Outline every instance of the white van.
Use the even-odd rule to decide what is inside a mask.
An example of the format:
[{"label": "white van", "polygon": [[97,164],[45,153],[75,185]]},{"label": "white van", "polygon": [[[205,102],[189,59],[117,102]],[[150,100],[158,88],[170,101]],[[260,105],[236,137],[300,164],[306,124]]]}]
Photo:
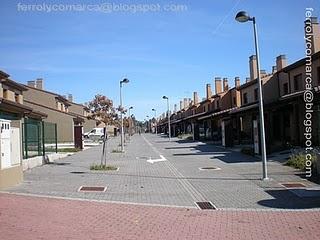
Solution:
[{"label": "white van", "polygon": [[104,136],[104,128],[93,128],[92,130],[86,133],[84,133],[84,138],[86,139],[90,139],[95,140],[102,139]]}]

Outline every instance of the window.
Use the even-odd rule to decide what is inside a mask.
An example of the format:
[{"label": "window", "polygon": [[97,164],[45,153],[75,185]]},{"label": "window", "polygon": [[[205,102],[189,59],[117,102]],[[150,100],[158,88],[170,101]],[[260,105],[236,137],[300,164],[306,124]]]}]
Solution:
[{"label": "window", "polygon": [[283,94],[285,95],[289,93],[288,83],[284,83],[283,86]]},{"label": "window", "polygon": [[248,102],[247,93],[244,93],[243,96],[243,104],[247,104]]},{"label": "window", "polygon": [[8,97],[8,91],[9,90],[5,89],[3,91],[3,96],[6,100]]},{"label": "window", "polygon": [[219,101],[218,99],[216,103],[217,109],[219,109]]},{"label": "window", "polygon": [[233,104],[236,105],[236,97],[233,97]]},{"label": "window", "polygon": [[258,89],[256,89],[258,88],[254,89],[254,98],[256,102],[258,99]]},{"label": "window", "polygon": [[294,76],[294,91],[298,91],[301,87],[300,86],[302,82],[302,74],[297,74],[299,75]]},{"label": "window", "polygon": [[316,82],[318,82],[318,86],[320,86],[320,67],[317,67],[317,77],[318,81]]},{"label": "window", "polygon": [[19,103],[19,94],[15,94],[15,102]]}]

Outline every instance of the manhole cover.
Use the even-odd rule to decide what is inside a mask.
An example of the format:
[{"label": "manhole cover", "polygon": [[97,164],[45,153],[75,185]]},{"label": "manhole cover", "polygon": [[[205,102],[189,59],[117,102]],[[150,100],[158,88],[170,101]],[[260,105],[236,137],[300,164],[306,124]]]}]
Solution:
[{"label": "manhole cover", "polygon": [[96,186],[82,186],[77,190],[80,192],[105,192],[107,188],[108,187]]},{"label": "manhole cover", "polygon": [[72,163],[62,162],[58,162],[60,163],[57,162],[55,163],[54,164],[54,165],[58,165],[62,166],[66,165],[70,165]]},{"label": "manhole cover", "polygon": [[79,171],[73,171],[69,173],[76,174],[85,174],[87,172]]},{"label": "manhole cover", "polygon": [[217,209],[216,206],[215,206],[210,202],[195,202],[196,204],[199,208],[199,209],[204,210],[215,210]]},{"label": "manhole cover", "polygon": [[212,166],[208,167],[202,167],[198,169],[200,170],[221,170],[221,169],[217,167],[213,167]]},{"label": "manhole cover", "polygon": [[302,188],[306,187],[304,184],[300,183],[282,183],[280,184],[286,188]]}]

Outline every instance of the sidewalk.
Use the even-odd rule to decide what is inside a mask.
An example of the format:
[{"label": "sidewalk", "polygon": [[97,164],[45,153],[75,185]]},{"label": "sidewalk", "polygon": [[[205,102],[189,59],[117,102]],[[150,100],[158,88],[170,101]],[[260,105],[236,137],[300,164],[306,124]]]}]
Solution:
[{"label": "sidewalk", "polygon": [[145,239],[160,240],[169,239],[167,240],[179,239],[186,240],[190,239],[199,240],[205,239],[230,240],[268,240],[272,239],[291,240],[296,239],[313,240],[318,239],[320,232],[320,211],[283,212],[273,211],[201,211],[196,209],[140,206],[136,205],[102,203],[83,201],[54,199],[0,194],[0,230],[2,239],[11,240],[22,239],[26,240],[47,239],[69,239],[86,240],[91,239],[100,240],[117,240],[121,239],[126,240]]}]

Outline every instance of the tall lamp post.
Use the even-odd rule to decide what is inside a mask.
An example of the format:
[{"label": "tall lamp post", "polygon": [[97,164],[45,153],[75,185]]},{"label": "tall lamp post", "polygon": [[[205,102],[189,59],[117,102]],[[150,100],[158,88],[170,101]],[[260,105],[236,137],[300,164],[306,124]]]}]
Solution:
[{"label": "tall lamp post", "polygon": [[258,40],[256,22],[255,17],[250,17],[248,13],[244,11],[239,11],[241,12],[238,12],[235,18],[237,21],[243,23],[243,22],[252,21],[253,24],[254,34],[255,49],[257,61],[256,63],[257,71],[257,77],[259,93],[259,103],[260,125],[260,131],[261,151],[263,176],[262,179],[264,180],[268,180],[267,167],[266,147],[265,136],[264,117],[263,100],[262,85],[260,73],[260,68],[259,51]]},{"label": "tall lamp post", "polygon": [[149,133],[150,128],[149,123],[149,116],[147,114],[146,118],[147,120],[146,119],[147,123],[147,132]]},{"label": "tall lamp post", "polygon": [[171,141],[171,135],[170,120],[170,113],[169,98],[166,96],[162,96],[164,97],[162,98],[167,100],[167,109],[168,123],[168,129],[169,141]]},{"label": "tall lamp post", "polygon": [[129,139],[130,141],[131,131],[131,119],[132,121],[131,114],[131,109],[133,109],[132,105],[130,108],[129,106],[129,113],[128,117],[129,125]]},{"label": "tall lamp post", "polygon": [[156,109],[153,108],[152,111],[154,111],[155,125],[155,133],[157,136],[157,124],[156,113]]},{"label": "tall lamp post", "polygon": [[125,78],[121,81],[120,82],[120,109],[121,125],[121,150],[123,153],[124,149],[124,135],[123,118],[123,111],[122,107],[123,109],[122,102],[122,87],[124,83],[129,83],[129,80],[126,78]]}]

